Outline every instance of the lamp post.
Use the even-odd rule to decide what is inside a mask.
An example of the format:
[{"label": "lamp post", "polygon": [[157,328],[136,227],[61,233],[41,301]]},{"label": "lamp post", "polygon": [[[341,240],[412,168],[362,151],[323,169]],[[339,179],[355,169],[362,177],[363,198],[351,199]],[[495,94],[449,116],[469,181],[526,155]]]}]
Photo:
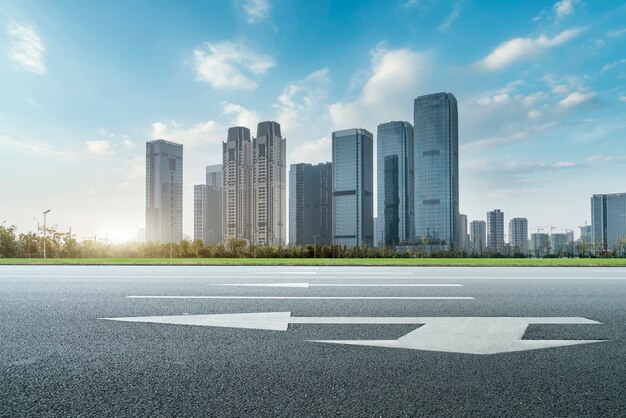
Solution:
[{"label": "lamp post", "polygon": [[46,215],[52,210],[47,210],[41,213],[44,215],[43,237],[43,257],[45,260],[47,256],[46,249]]}]

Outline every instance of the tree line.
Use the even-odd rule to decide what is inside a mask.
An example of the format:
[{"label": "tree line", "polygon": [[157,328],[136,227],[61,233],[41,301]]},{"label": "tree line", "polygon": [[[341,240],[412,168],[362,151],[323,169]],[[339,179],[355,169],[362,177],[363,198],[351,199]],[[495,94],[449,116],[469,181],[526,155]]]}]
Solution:
[{"label": "tree line", "polygon": [[[60,231],[54,227],[46,227],[45,234],[46,255],[50,258],[235,258],[418,258],[422,257],[443,258],[466,257],[526,257],[530,255],[517,252],[513,249],[507,248],[504,254],[497,254],[487,251],[477,254],[447,250],[441,251],[430,245],[405,246],[401,251],[394,248],[348,247],[337,245],[313,245],[282,247],[271,247],[250,245],[244,240],[231,240],[224,244],[214,244],[206,245],[199,240],[176,243],[146,243],[138,242],[112,243],[107,241],[87,240],[79,243],[73,233]],[[39,233],[29,232],[19,234],[16,227],[0,225],[0,258],[43,258],[44,236],[43,227]],[[626,257],[626,242],[621,248],[613,251],[590,251],[580,248],[576,251],[554,254],[548,253],[545,257],[591,257]]]}]

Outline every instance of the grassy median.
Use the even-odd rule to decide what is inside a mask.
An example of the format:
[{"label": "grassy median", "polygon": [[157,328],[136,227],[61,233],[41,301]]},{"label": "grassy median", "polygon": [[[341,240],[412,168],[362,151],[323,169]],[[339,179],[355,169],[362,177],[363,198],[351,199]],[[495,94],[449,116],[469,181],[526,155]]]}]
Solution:
[{"label": "grassy median", "polygon": [[515,267],[590,267],[594,266],[609,267],[626,267],[626,258],[550,258],[546,259],[502,258],[343,258],[339,259],[325,258],[208,258],[82,258],[69,259],[57,258],[48,259],[34,258],[30,259],[9,258],[0,260],[0,265],[280,265],[303,266],[438,266]]}]

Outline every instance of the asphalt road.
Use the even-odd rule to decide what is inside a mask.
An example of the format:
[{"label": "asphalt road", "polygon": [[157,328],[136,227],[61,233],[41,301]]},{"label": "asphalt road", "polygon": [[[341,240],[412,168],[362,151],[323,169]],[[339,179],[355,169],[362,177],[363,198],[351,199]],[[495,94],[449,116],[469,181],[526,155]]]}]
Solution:
[{"label": "asphalt road", "polygon": [[[430,416],[626,416],[626,268],[415,268],[289,267],[168,267],[0,266],[0,416]],[[529,324],[522,340],[608,340],[586,344],[490,354],[467,354],[466,347],[497,347],[510,337],[509,328],[464,326],[461,318],[586,318],[587,324]],[[288,312],[293,321],[286,330],[248,329],[250,316],[234,323],[241,328],[116,321],[101,318],[168,316],[198,318],[193,315]],[[345,340],[391,341],[432,325],[430,335],[419,333],[405,344],[421,349],[345,344]],[[451,317],[453,332],[434,324],[401,323],[417,316],[419,321]],[[228,286],[224,284],[266,284],[270,286]],[[213,316],[204,325],[219,325]],[[380,323],[366,323],[372,317],[380,318]],[[535,343],[515,341],[513,345],[530,345]],[[404,286],[420,284],[461,286]]]}]

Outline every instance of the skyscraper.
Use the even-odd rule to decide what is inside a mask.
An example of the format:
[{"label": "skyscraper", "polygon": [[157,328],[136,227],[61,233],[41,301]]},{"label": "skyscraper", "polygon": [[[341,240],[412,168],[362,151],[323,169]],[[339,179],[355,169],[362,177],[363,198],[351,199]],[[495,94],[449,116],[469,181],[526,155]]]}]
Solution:
[{"label": "skyscraper", "polygon": [[485,221],[479,220],[475,220],[470,223],[470,238],[471,252],[475,254],[482,254],[486,247],[487,238],[486,229],[486,225]]},{"label": "skyscraper", "polygon": [[467,219],[467,215],[463,214],[459,214],[458,233],[459,233],[458,240],[458,251],[470,251],[469,245],[468,224]]},{"label": "skyscraper", "polygon": [[415,229],[416,239],[426,241],[431,245],[437,245],[444,249],[456,249],[458,245],[459,193],[458,148],[458,115],[456,98],[451,93],[438,93],[415,98],[414,112],[415,160],[414,166],[415,174]]},{"label": "skyscraper", "polygon": [[207,185],[194,185],[194,240],[199,240],[206,244],[208,243],[208,230],[207,226],[208,216],[208,200]]},{"label": "skyscraper", "polygon": [[626,193],[618,193],[616,194],[595,194],[591,199],[592,233],[594,245],[597,249],[612,250],[617,246],[623,246],[626,242]]},{"label": "skyscraper", "polygon": [[231,239],[237,239],[251,241],[252,237],[252,148],[249,129],[244,127],[231,127],[228,131],[227,141],[223,145],[223,238],[225,242]]},{"label": "skyscraper", "polygon": [[206,227],[206,238],[205,243],[210,244],[223,243],[223,228],[222,224],[223,220],[223,168],[222,164],[210,165],[206,167],[207,206]]},{"label": "skyscraper", "polygon": [[502,254],[504,247],[504,213],[497,209],[487,212],[487,249],[496,254]]},{"label": "skyscraper", "polygon": [[182,197],[183,149],[182,145],[160,139],[146,142],[146,241],[158,243],[178,242],[182,241]]},{"label": "skyscraper", "polygon": [[331,245],[332,238],[332,163],[321,163],[316,165],[306,164],[294,164],[290,165],[289,224],[289,245],[303,245],[317,243],[323,245]]},{"label": "skyscraper", "polygon": [[537,257],[543,257],[548,255],[550,247],[549,236],[547,233],[542,233],[539,232],[535,233],[531,233],[531,244],[530,246],[531,254]]},{"label": "skyscraper", "polygon": [[527,255],[529,251],[528,244],[528,222],[526,218],[512,218],[509,223],[509,242],[515,254],[522,254]]},{"label": "skyscraper", "polygon": [[280,124],[272,121],[266,121],[258,124],[256,137],[253,142],[253,214],[253,241],[258,245],[282,246],[286,244],[286,140],[281,135]]},{"label": "skyscraper", "polygon": [[373,135],[365,129],[348,129],[332,133],[333,193],[333,228],[333,243],[350,247],[364,245],[373,246]]},{"label": "skyscraper", "polygon": [[413,241],[414,235],[414,135],[412,125],[408,122],[399,122],[394,121],[378,125],[377,142],[377,192],[378,218],[376,235],[378,240],[375,244],[379,246],[395,246],[403,242]]}]

